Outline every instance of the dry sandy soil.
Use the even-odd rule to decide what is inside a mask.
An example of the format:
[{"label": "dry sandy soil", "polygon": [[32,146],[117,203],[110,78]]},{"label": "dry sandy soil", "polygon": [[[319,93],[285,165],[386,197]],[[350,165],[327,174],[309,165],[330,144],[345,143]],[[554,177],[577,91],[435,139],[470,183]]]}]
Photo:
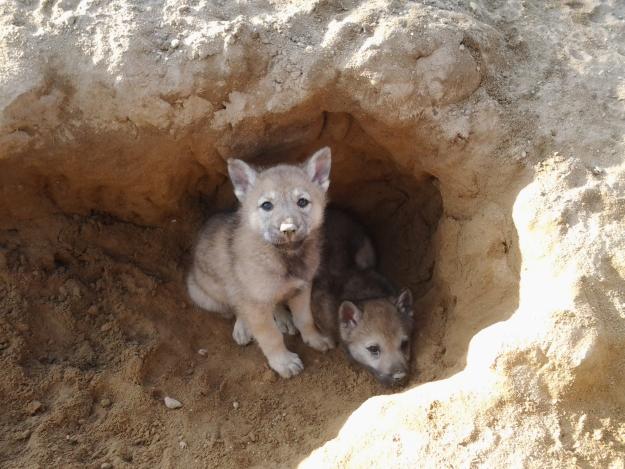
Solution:
[{"label": "dry sandy soil", "polygon": [[[99,215],[85,217],[55,217],[38,226],[22,226],[3,234],[2,340],[2,359],[12,365],[3,368],[2,461],[7,466],[81,466],[102,462],[151,466],[157,462],[176,467],[184,465],[244,467],[261,462],[271,465],[315,448],[336,432],[347,416],[370,395],[383,392],[368,376],[351,369],[338,351],[323,355],[303,347],[298,339],[291,342],[292,348],[303,354],[307,372],[292,380],[282,381],[266,366],[259,350],[254,346],[239,348],[230,337],[232,324],[191,307],[183,289],[183,261],[187,249],[181,239],[191,239],[193,231],[179,223],[163,228],[146,228]],[[184,403],[181,410],[168,410],[163,403],[164,396],[171,396]],[[205,358],[196,352],[203,347],[209,351]]]},{"label": "dry sandy soil", "polygon": [[[625,164],[625,5],[620,1],[373,0],[253,1],[26,0],[0,3],[0,409],[0,466],[5,467],[520,467],[624,467],[625,453]],[[231,339],[232,323],[190,305],[182,282],[195,235],[207,215],[234,205],[224,160],[237,156],[258,164],[299,161],[324,144],[333,147],[332,201],[357,213],[376,240],[383,271],[401,285],[410,286],[418,300],[411,382],[398,394],[382,388],[367,374],[350,366],[338,349],[321,355],[289,337],[288,346],[302,355],[306,369],[298,377],[283,381],[269,369],[256,345],[240,348]],[[179,410],[164,407],[165,395],[183,402]]]}]

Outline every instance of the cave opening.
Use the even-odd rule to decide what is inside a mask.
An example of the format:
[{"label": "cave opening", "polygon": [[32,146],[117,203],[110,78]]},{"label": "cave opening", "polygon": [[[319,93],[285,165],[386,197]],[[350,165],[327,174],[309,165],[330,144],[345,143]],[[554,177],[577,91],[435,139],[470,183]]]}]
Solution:
[{"label": "cave opening", "polygon": [[[264,123],[248,127],[216,146],[210,158],[197,157],[208,149],[199,136],[169,141],[160,154],[154,142],[146,160],[138,157],[152,135],[142,136],[92,170],[79,158],[62,158],[63,148],[54,167],[20,167],[15,184],[30,180],[29,190],[45,199],[49,214],[38,219],[7,219],[0,240],[0,268],[6,263],[8,284],[2,287],[2,304],[23,340],[11,349],[20,365],[42,383],[61,368],[81,388],[72,407],[61,419],[78,416],[90,424],[111,432],[129,412],[137,422],[151,418],[166,396],[175,397],[194,412],[180,413],[171,424],[175,433],[193,427],[195,437],[187,436],[189,444],[208,445],[216,461],[226,460],[235,448],[241,450],[235,462],[245,465],[258,457],[248,451],[272,452],[272,461],[285,461],[293,456],[285,440],[299,441],[298,454],[306,453],[334,436],[351,412],[371,396],[387,393],[366,371],[351,366],[340,349],[321,354],[303,345],[298,337],[287,337],[287,346],[301,356],[306,369],[294,379],[281,380],[268,368],[257,346],[240,347],[232,341],[232,322],[193,306],[185,293],[184,278],[192,244],[203,221],[214,212],[237,206],[226,172],[226,158],[237,157],[262,167],[281,162],[301,162],[321,146],[330,145],[333,155],[329,202],[354,214],[367,227],[378,251],[379,269],[399,287],[410,287],[415,299],[416,324],[410,387],[447,377],[463,368],[472,335],[507,316],[518,300],[519,257],[511,215],[512,196],[497,210],[477,197],[453,194],[463,167],[451,165],[432,171],[421,160],[435,145],[397,154],[359,118],[339,111],[294,119],[289,125]],[[158,178],[133,185],[108,173],[117,160],[132,159],[142,174],[158,168]],[[477,206],[465,219],[458,215],[458,207]],[[253,422],[270,422],[264,431],[252,430]],[[117,401],[110,410],[98,403],[102,401]],[[40,200],[24,196],[28,208]],[[143,222],[134,215],[143,213],[151,215]],[[405,138],[404,151],[415,141]],[[399,128],[388,139],[402,137]],[[157,213],[167,213],[160,221],[154,222]],[[63,174],[65,184],[54,183]]]}]

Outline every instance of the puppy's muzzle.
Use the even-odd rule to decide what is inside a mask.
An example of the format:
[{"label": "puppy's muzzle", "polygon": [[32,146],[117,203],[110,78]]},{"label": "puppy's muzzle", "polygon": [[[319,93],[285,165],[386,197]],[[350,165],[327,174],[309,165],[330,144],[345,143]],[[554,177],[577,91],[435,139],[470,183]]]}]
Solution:
[{"label": "puppy's muzzle", "polygon": [[279,228],[280,231],[287,239],[292,240],[295,236],[299,229],[299,227],[294,223],[290,220],[284,220],[286,221],[282,222]]}]

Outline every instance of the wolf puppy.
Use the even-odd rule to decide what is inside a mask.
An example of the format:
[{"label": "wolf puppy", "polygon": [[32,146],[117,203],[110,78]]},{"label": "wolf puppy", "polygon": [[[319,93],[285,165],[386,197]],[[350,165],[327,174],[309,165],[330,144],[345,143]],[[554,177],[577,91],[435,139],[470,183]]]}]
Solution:
[{"label": "wolf puppy", "polygon": [[324,230],[324,249],[321,265],[313,283],[312,300],[313,315],[321,329],[339,341],[350,358],[368,370],[384,385],[399,385],[407,378],[413,326],[412,296],[410,290],[404,289],[398,294],[389,281],[375,270],[376,259],[375,250],[363,227],[342,212],[334,209],[327,209]]},{"label": "wolf puppy", "polygon": [[187,287],[191,299],[202,308],[229,316],[236,315],[233,337],[238,344],[245,345],[254,337],[266,357],[271,368],[285,378],[292,377],[302,371],[303,365],[298,355],[287,350],[281,333],[273,318],[278,304],[286,304],[292,313],[294,325],[300,332],[305,344],[323,352],[333,346],[332,340],[319,333],[314,324],[310,307],[312,281],[319,264],[321,235],[331,163],[331,151],[327,147],[318,151],[302,166],[280,165],[258,172],[240,160],[232,159],[228,161],[228,170],[240,207],[235,213],[214,215],[201,231],[194,253],[193,265],[187,278]]}]

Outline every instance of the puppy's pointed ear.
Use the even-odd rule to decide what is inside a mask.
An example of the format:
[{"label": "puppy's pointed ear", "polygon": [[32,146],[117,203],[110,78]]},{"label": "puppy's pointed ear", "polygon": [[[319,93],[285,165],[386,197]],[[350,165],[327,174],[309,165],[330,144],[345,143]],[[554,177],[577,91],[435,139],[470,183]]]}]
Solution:
[{"label": "puppy's pointed ear", "polygon": [[358,326],[358,325],[362,319],[362,313],[358,307],[353,303],[349,301],[344,301],[339,308],[339,317],[340,321],[341,329],[345,328],[351,330]]},{"label": "puppy's pointed ear", "polygon": [[329,188],[330,178],[329,180],[331,165],[331,151],[329,147],[324,147],[311,156],[306,163],[306,171],[311,181],[317,184],[325,191]]},{"label": "puppy's pointed ear", "polygon": [[413,317],[413,300],[411,292],[408,288],[404,288],[396,299],[395,302],[397,309],[404,314],[409,315],[407,316]]},{"label": "puppy's pointed ear", "polygon": [[243,161],[238,159],[228,159],[228,172],[233,185],[235,194],[238,200],[242,203],[250,188],[255,184],[257,174],[256,171]]}]

